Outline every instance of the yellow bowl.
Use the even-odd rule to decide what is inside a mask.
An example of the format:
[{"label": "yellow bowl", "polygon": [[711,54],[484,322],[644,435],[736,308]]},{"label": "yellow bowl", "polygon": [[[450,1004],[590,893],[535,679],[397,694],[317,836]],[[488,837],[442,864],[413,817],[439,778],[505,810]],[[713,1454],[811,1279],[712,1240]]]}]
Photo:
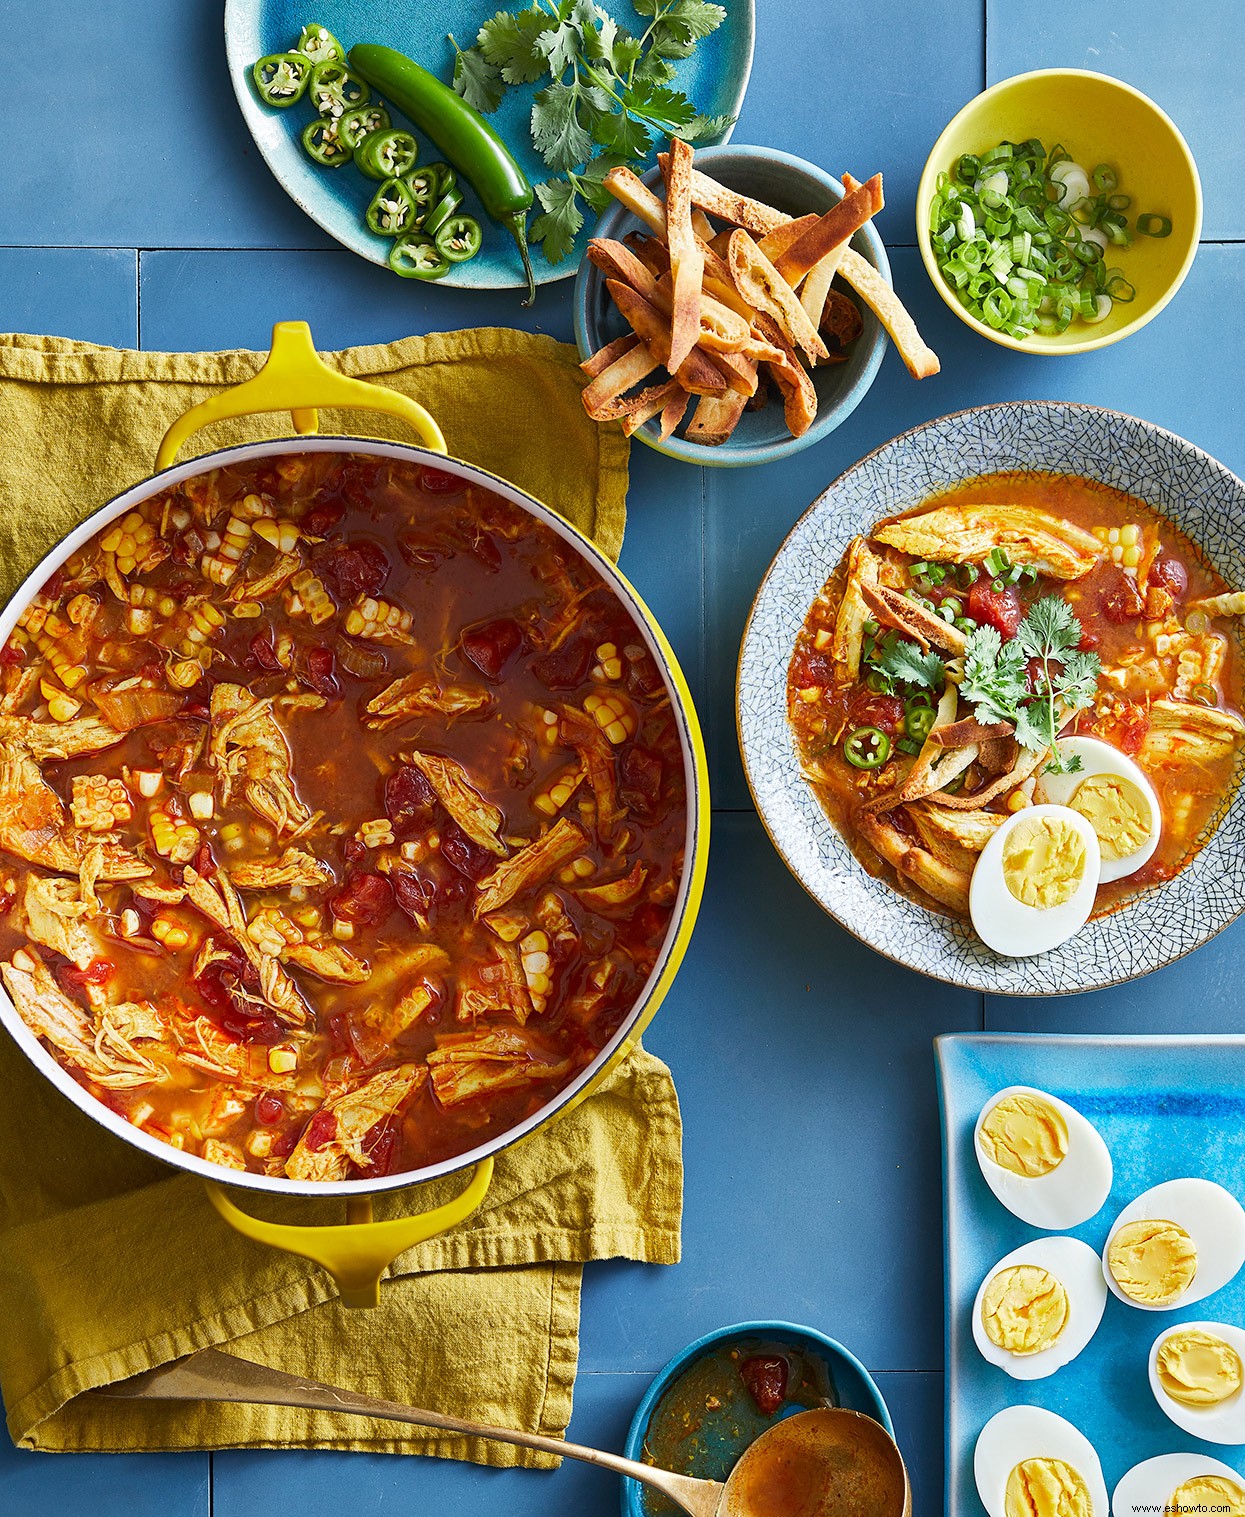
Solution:
[{"label": "yellow bowl", "polygon": [[[968,326],[996,343],[1023,352],[1043,354],[1080,353],[1107,346],[1140,329],[1166,306],[1185,279],[1197,250],[1202,218],[1202,191],[1195,162],[1180,130],[1153,101],[1129,85],[1105,75],[1079,69],[1045,69],[1018,75],[996,84],[969,102],[942,131],[927,161],[918,186],[916,212],[918,242],[927,271],[943,300]],[[969,313],[938,269],[931,244],[929,217],[938,174],[951,168],[963,153],[981,154],[1003,141],[1022,141],[1037,136],[1048,149],[1060,142],[1089,173],[1098,163],[1110,163],[1118,172],[1121,192],[1132,197],[1126,216],[1133,227],[1139,214],[1150,212],[1171,217],[1172,233],[1164,239],[1138,235],[1130,248],[1108,248],[1110,264],[1120,267],[1137,292],[1132,303],[1117,303],[1103,322],[1090,326],[1076,321],[1062,334],[1017,339],[995,330]]]}]

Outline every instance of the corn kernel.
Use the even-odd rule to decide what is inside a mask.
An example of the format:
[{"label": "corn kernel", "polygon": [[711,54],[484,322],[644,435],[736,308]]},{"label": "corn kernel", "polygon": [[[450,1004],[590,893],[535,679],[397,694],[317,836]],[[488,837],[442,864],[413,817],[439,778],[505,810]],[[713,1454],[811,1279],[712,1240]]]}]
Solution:
[{"label": "corn kernel", "polygon": [[153,920],[151,926],[151,936],[158,942],[171,951],[177,951],[187,946],[189,942],[189,931],[174,918],[158,915]]},{"label": "corn kernel", "polygon": [[309,905],[294,913],[293,919],[302,928],[315,928],[319,926],[321,919],[321,914],[318,908]]},{"label": "corn kernel", "polygon": [[197,820],[210,820],[214,815],[214,797],[210,790],[191,791],[188,797],[188,804],[191,815]]},{"label": "corn kernel", "polygon": [[286,608],[289,615],[307,615],[314,625],[319,625],[331,619],[336,613],[336,606],[322,582],[310,569],[304,569],[292,577],[290,590],[286,597]]},{"label": "corn kernel", "polygon": [[103,775],[77,775],[71,782],[71,811],[75,826],[88,831],[106,832],[132,819],[132,808],[129,796],[121,780]]},{"label": "corn kernel", "polygon": [[1136,546],[1140,541],[1140,528],[1134,524],[1130,524],[1121,529],[1119,535],[1119,541],[1125,546]]},{"label": "corn kernel", "polygon": [[822,693],[820,687],[814,686],[803,687],[798,691],[799,698],[803,703],[810,704],[816,703],[820,698]]},{"label": "corn kernel", "polygon": [[827,628],[819,628],[816,633],[814,639],[814,645],[817,650],[824,650],[829,646],[833,639],[832,633]]},{"label": "corn kernel", "polygon": [[175,863],[189,863],[194,857],[199,845],[199,834],[196,828],[187,822],[176,821],[163,811],[153,809],[148,818],[154,846],[160,855]]},{"label": "corn kernel", "polygon": [[121,935],[128,938],[138,935],[141,925],[141,919],[138,912],[132,908],[126,908],[121,914],[119,923]]},{"label": "corn kernel", "polygon": [[49,715],[56,721],[63,722],[71,720],[81,709],[81,702],[71,697],[65,692],[52,685],[47,680],[40,680],[40,690],[47,703]]},{"label": "corn kernel", "polygon": [[237,619],[254,619],[262,616],[263,608],[260,602],[254,601],[243,601],[236,604],[232,609],[233,616]]},{"label": "corn kernel", "polygon": [[356,835],[359,840],[369,849],[393,845],[396,839],[390,822],[386,816],[365,822],[361,826]]},{"label": "corn kernel", "polygon": [[150,800],[158,795],[163,785],[163,776],[162,771],[134,770],[132,776],[141,796]]},{"label": "corn kernel", "polygon": [[268,1062],[270,1070],[277,1074],[285,1074],[293,1072],[298,1066],[298,1057],[296,1049],[289,1045],[277,1045],[270,1049],[268,1055]]},{"label": "corn kernel", "polygon": [[591,671],[591,677],[600,682],[618,681],[622,674],[622,662],[615,644],[610,641],[597,646],[596,652],[597,663]]},{"label": "corn kernel", "polygon": [[637,729],[637,718],[634,708],[624,695],[617,691],[607,694],[593,694],[588,696],[584,703],[584,707],[610,742],[616,746],[634,736]]},{"label": "corn kernel", "polygon": [[1030,799],[1023,790],[1017,789],[1012,792],[1007,801],[1008,811],[1017,812],[1026,808],[1031,804]]},{"label": "corn kernel", "polygon": [[334,917],[333,928],[333,936],[342,941],[349,941],[355,936],[355,927],[353,923]]},{"label": "corn kernel", "polygon": [[1121,536],[1120,529],[1116,528],[1111,528],[1108,532],[1108,542],[1113,545],[1119,544],[1121,540]]},{"label": "corn kernel", "polygon": [[80,592],[71,599],[66,608],[66,612],[71,623],[76,626],[82,626],[88,623],[98,612],[100,603],[92,596],[84,592]]},{"label": "corn kernel", "polygon": [[167,671],[167,678],[170,685],[177,689],[190,689],[200,681],[203,676],[203,667],[196,659],[175,661],[169,665]]},{"label": "corn kernel", "polygon": [[1122,563],[1125,568],[1135,568],[1140,564],[1141,551],[1139,547],[1135,546],[1127,546],[1122,551]]}]

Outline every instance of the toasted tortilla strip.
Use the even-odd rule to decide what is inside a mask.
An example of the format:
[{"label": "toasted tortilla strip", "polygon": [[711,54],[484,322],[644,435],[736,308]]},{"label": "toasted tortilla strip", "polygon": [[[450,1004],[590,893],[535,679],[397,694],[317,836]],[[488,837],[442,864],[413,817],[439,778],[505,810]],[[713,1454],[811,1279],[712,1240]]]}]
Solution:
[{"label": "toasted tortilla strip", "polygon": [[620,413],[624,435],[630,437],[645,423],[661,413],[675,396],[686,393],[677,379],[671,379],[662,384],[652,386],[642,391],[626,403],[630,409]]},{"label": "toasted tortilla strip", "polygon": [[[605,285],[623,316],[638,334],[658,363],[669,366],[671,330],[669,321],[652,305],[627,284],[608,278]],[[684,389],[695,394],[722,394],[727,387],[725,378],[704,353],[694,346],[674,374]]]},{"label": "toasted tortilla strip", "polygon": [[886,522],[873,532],[874,539],[929,561],[982,562],[994,548],[1003,549],[1013,564],[1037,569],[1041,573],[1067,580],[1079,579],[1093,567],[1103,552],[1103,544],[1091,533],[1046,512],[1031,507],[994,503],[976,503],[944,506]]},{"label": "toasted tortilla strip", "polygon": [[[752,198],[731,191],[702,172],[693,168],[690,177],[690,197],[693,204],[710,214],[757,235],[764,236],[791,219],[787,214]],[[659,164],[663,155],[658,154]]]},{"label": "toasted tortilla strip", "polygon": [[780,361],[768,363],[768,368],[783,397],[785,422],[793,436],[801,436],[811,425],[817,413],[817,394],[810,378],[776,322],[764,313],[758,313],[756,320],[756,330],[781,353]]},{"label": "toasted tortilla strip", "polygon": [[771,315],[789,342],[813,359],[826,357],[828,350],[791,288],[765,256],[747,232],[740,229],[732,233],[729,244],[729,262],[731,273],[738,291],[757,311]]},{"label": "toasted tortilla strip", "polygon": [[666,189],[667,244],[670,254],[673,283],[673,300],[671,316],[671,358],[668,366],[674,373],[699,341],[701,325],[700,308],[704,261],[691,221],[690,182],[693,154],[691,147],[681,139],[673,136],[663,171]]},{"label": "toasted tortilla strip", "polygon": [[941,792],[930,796],[931,803],[954,810],[971,811],[981,809],[1000,796],[1015,788],[1030,776],[1047,757],[1049,750],[1045,749],[1035,752],[1021,748],[1017,761],[1009,771],[994,780],[984,788],[972,793],[951,795]]},{"label": "toasted tortilla strip", "polygon": [[647,345],[635,335],[635,344],[596,375],[584,389],[581,396],[585,411],[594,420],[613,419],[612,405],[632,387],[648,377],[660,364]]},{"label": "toasted tortilla strip", "polygon": [[680,389],[678,393],[671,396],[667,401],[660,414],[659,436],[663,442],[672,434],[681,422],[686,411],[690,396]]},{"label": "toasted tortilla strip", "polygon": [[862,593],[869,608],[880,620],[914,638],[926,648],[933,645],[956,657],[963,656],[968,645],[964,634],[936,615],[898,591],[879,584],[862,586]]},{"label": "toasted tortilla strip", "polygon": [[606,345],[580,363],[580,368],[590,379],[595,378],[618,359],[630,352],[638,345],[640,339],[633,333],[628,333]]},{"label": "toasted tortilla strip", "polygon": [[846,195],[773,262],[778,271],[794,288],[828,254],[846,243],[862,225],[883,208],[882,177],[878,174]]},{"label": "toasted tortilla strip", "polygon": [[684,435],[687,440],[709,446],[717,446],[726,442],[732,434],[746,407],[746,398],[737,392],[730,391],[722,397],[701,397]]},{"label": "toasted tortilla strip", "polygon": [[[630,247],[611,239],[592,239],[587,248],[588,258],[609,277],[618,279],[628,284],[666,316],[670,316],[673,306],[672,281],[668,271],[657,276]],[[714,298],[702,296],[700,304],[700,326],[697,344],[709,351],[735,352],[743,348],[750,338],[749,321]]]},{"label": "toasted tortilla strip", "polygon": [[870,813],[886,811],[897,805],[930,795],[950,783],[974,762],[978,751],[976,745],[970,744],[957,749],[944,749],[935,741],[934,734],[938,728],[949,726],[955,719],[958,703],[958,688],[949,681],[941,695],[935,717],[935,723],[907,775],[897,784],[873,796],[863,804],[862,811]]},{"label": "toasted tortilla strip", "polygon": [[840,270],[842,275],[874,312],[890,336],[912,376],[918,380],[940,372],[940,360],[922,339],[914,321],[893,290],[870,263],[849,246],[844,250]]},{"label": "toasted tortilla strip", "polygon": [[[839,271],[844,251],[848,245],[846,241],[831,249],[810,271],[800,287],[801,304],[820,330],[824,330],[833,281]],[[845,190],[850,193],[860,187],[859,182],[849,173],[842,174],[842,180]]]},{"label": "toasted tortilla strip", "polygon": [[985,743],[1012,736],[1015,730],[1013,724],[1006,722],[983,724],[974,717],[968,717],[955,722],[937,732],[936,740],[940,746],[950,748],[961,746],[966,743]]},{"label": "toasted tortilla strip", "polygon": [[[610,193],[650,227],[659,239],[665,239],[667,233],[666,206],[629,168],[616,167],[607,174],[602,182]],[[727,263],[704,241],[697,239],[704,262],[704,276],[711,293],[742,314],[746,314],[746,309],[736,305],[739,300]],[[664,259],[662,273],[669,265],[669,254],[662,243],[661,248]],[[633,246],[633,233],[623,240]],[[650,248],[649,256],[657,256]]]},{"label": "toasted tortilla strip", "polygon": [[855,680],[859,675],[865,623],[871,618],[862,591],[865,585],[877,586],[879,563],[862,536],[856,536],[849,546],[847,557],[848,576],[837,614],[830,651],[835,662],[843,665],[850,678]]},{"label": "toasted tortilla strip", "polygon": [[814,228],[821,219],[817,214],[811,213],[794,219],[790,219],[758,241],[758,245],[767,258],[776,265],[781,257],[787,253],[801,237]]},{"label": "toasted tortilla strip", "polygon": [[970,874],[938,858],[932,853],[913,843],[885,817],[863,812],[856,818],[859,832],[881,858],[892,865],[899,874],[937,901],[964,917],[969,915],[968,893],[971,880]]}]

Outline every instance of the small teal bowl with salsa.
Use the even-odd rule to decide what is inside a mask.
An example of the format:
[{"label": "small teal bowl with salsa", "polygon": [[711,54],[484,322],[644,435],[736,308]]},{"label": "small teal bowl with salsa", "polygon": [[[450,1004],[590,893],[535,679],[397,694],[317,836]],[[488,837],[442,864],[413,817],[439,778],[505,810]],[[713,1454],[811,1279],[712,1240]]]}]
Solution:
[{"label": "small teal bowl with salsa", "polygon": [[[839,1405],[871,1416],[893,1437],[894,1431],[889,1411],[876,1384],[861,1362],[841,1344],[815,1329],[781,1321],[754,1321],[724,1327],[705,1335],[676,1354],[655,1377],[632,1418],[624,1450],[628,1457],[706,1479],[724,1480],[743,1451],[771,1425],[815,1405]],[[621,1488],[622,1517],[677,1517],[678,1510],[665,1496],[625,1478]]]}]

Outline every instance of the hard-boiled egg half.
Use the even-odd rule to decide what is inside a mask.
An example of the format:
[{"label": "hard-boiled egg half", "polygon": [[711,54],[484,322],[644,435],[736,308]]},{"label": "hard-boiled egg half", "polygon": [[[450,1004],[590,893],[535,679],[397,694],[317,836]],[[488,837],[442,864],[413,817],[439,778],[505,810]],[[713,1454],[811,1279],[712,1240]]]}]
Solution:
[{"label": "hard-boiled egg half", "polygon": [[1048,1230],[1065,1230],[1079,1225],[1098,1213],[1110,1192],[1113,1176],[1112,1159],[1098,1131],[1079,1111],[1057,1097],[1036,1088],[1017,1085],[999,1091],[984,1105],[974,1130],[974,1148],[984,1179],[1000,1203],[1027,1224]]},{"label": "hard-boiled egg half", "polygon": [[1048,1410],[1032,1406],[1013,1406],[998,1412],[983,1428],[975,1445],[974,1472],[980,1499],[990,1517],[1013,1517],[1017,1513],[1077,1513],[1079,1517],[1109,1517],[1106,1489],[1098,1456],[1087,1438],[1069,1422]]},{"label": "hard-boiled egg half", "polygon": [[980,855],[972,877],[969,896],[970,914],[974,929],[985,944],[1001,955],[1023,957],[1054,949],[1079,931],[1091,914],[1099,881],[1100,851],[1097,836],[1090,822],[1079,812],[1063,805],[1030,805],[1007,819],[996,829]]},{"label": "hard-boiled egg half", "polygon": [[1018,1380],[1047,1378],[1078,1355],[1087,1345],[1099,1326],[1107,1299],[1098,1255],[1084,1243],[1070,1237],[1053,1237],[1031,1241],[1003,1257],[984,1278],[974,1303],[972,1322],[974,1341],[984,1358]]},{"label": "hard-boiled egg half", "polygon": [[1212,1512],[1229,1517],[1245,1517],[1245,1481],[1239,1473],[1220,1461],[1198,1454],[1181,1453],[1158,1456],[1137,1464],[1121,1478],[1112,1495],[1112,1517],[1142,1517],[1146,1514]]},{"label": "hard-boiled egg half", "polygon": [[1209,1296],[1230,1282],[1245,1263],[1245,1211],[1230,1192],[1210,1180],[1186,1178],[1165,1182],[1142,1193],[1121,1212],[1112,1227],[1103,1252],[1103,1272],[1107,1285],[1120,1300],[1144,1310],[1163,1311],[1184,1308]]},{"label": "hard-boiled egg half", "polygon": [[1068,773],[1041,772],[1036,783],[1034,798],[1076,810],[1089,821],[1098,839],[1101,857],[1100,880],[1105,883],[1131,875],[1151,859],[1159,843],[1162,821],[1158,798],[1149,780],[1134,761],[1109,744],[1091,737],[1073,736],[1058,740],[1060,757],[1079,761],[1079,767]]},{"label": "hard-boiled egg half", "polygon": [[1166,1328],[1153,1343],[1149,1358],[1149,1381],[1159,1407],[1180,1429],[1208,1442],[1229,1445],[1245,1444],[1245,1396],[1241,1393],[1245,1372],[1245,1331],[1231,1324],[1211,1321],[1193,1321]]}]

